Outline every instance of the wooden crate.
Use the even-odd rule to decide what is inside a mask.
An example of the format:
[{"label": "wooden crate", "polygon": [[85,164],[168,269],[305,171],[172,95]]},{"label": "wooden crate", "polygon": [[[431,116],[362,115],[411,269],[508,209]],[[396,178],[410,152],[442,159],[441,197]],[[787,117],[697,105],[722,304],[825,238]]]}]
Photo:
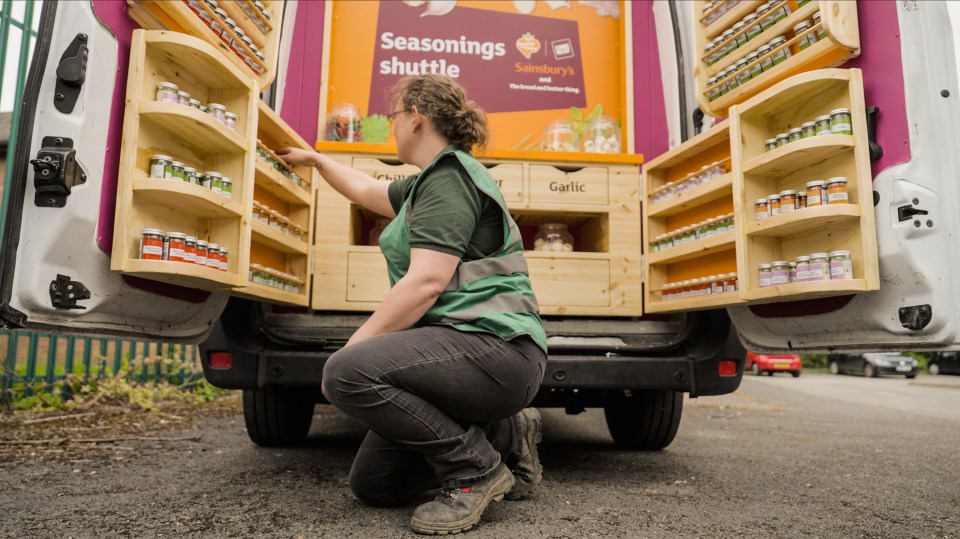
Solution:
[{"label": "wooden crate", "polygon": [[[499,184],[513,216],[531,242],[537,225],[550,222],[566,223],[577,238],[576,251],[569,253],[547,253],[528,250],[526,254],[532,283],[544,315],[633,316],[642,314],[640,266],[640,227],[638,166],[641,156],[576,154],[570,161],[549,161],[550,153],[493,152],[481,158]],[[313,309],[368,311],[376,309],[389,287],[384,259],[377,247],[368,245],[366,238],[377,216],[352,205],[321,180],[318,184],[314,273]],[[400,163],[394,155],[383,152],[358,152],[356,143],[318,142],[317,148],[345,164],[389,182],[418,173],[418,168]]]},{"label": "wooden crate", "polygon": [[[246,217],[252,195],[253,175],[252,148],[257,120],[255,97],[259,90],[257,82],[244,74],[208,43],[181,33],[137,30],[133,35],[127,90],[111,270],[194,288],[221,289],[238,286],[245,271],[249,252],[249,225]],[[139,242],[143,228],[181,232],[228,248],[229,268],[226,272],[187,263],[139,259]],[[155,154],[166,154],[200,171],[217,170],[233,180],[233,198],[226,198],[202,187],[178,181],[149,178],[150,157]],[[155,102],[155,87],[160,80],[174,82],[201,101],[222,103],[238,116],[237,130],[232,131],[210,116],[188,106]]]},{"label": "wooden crate", "polygon": [[[225,58],[248,76],[258,80],[262,89],[272,83],[275,77],[284,5],[284,1],[264,2],[270,15],[269,20],[259,17],[259,12],[254,6],[251,10],[259,20],[266,25],[266,31],[261,31],[246,12],[242,9],[241,5],[253,6],[252,0],[221,0],[217,3],[244,31],[259,48],[265,57],[263,61],[255,60],[262,71],[258,74],[218,36],[182,0],[128,0],[129,13],[143,28],[151,30],[167,30],[183,33],[202,39],[220,51]],[[222,23],[222,19],[201,1],[202,9],[217,21]],[[254,58],[250,49],[242,45],[244,51],[250,56]],[[227,32],[232,37],[237,36],[231,31]]]},{"label": "wooden crate", "polygon": [[[872,181],[861,70],[825,69],[798,75],[771,88],[733,109],[730,121],[734,164],[734,193],[740,245],[739,262],[743,297],[753,303],[862,292],[879,289],[879,272]],[[792,261],[796,256],[850,249],[855,279],[796,283],[780,286],[759,288],[757,269],[759,264],[780,260]],[[835,176],[847,176],[850,203],[807,208],[759,220],[753,217],[755,199],[786,189],[802,190],[808,180],[823,180]],[[800,140],[768,152],[764,151],[764,141],[781,130],[796,127],[841,106],[851,110],[853,135],[826,135]]]},{"label": "wooden crate", "polygon": [[[859,55],[860,46],[857,11],[857,2],[845,0],[813,0],[802,6],[795,0],[779,0],[778,6],[785,4],[790,8],[790,15],[740,46],[712,65],[708,65],[704,48],[716,37],[759,7],[764,1],[743,0],[717,20],[708,25],[705,20],[708,13],[702,13],[705,1],[697,0],[691,4],[695,15],[694,27],[697,60],[695,71],[698,104],[703,111],[713,116],[726,117],[731,106],[745,100],[798,73],[838,65],[849,58]],[[736,73],[710,86],[708,80],[779,35],[786,37],[786,43],[756,61],[760,62],[786,48],[793,56],[713,100],[708,99],[713,89],[736,77]],[[795,25],[806,20],[813,21],[813,14],[819,10],[822,22],[797,36],[792,32]],[[810,34],[816,35],[822,31],[824,36],[802,51],[798,45],[800,39]],[[744,33],[744,29],[727,39],[736,39]]]},{"label": "wooden crate", "polygon": [[[274,209],[308,234],[305,238],[299,239],[271,227],[250,215],[251,225],[250,265],[257,264],[293,275],[301,284],[299,293],[264,285],[251,280],[251,272],[244,280],[243,287],[233,291],[235,295],[258,298],[273,302],[303,306],[309,306],[310,295],[311,247],[313,243],[313,204],[317,173],[313,167],[287,166],[307,183],[300,187],[257,156],[255,160],[253,200]],[[272,151],[282,147],[294,147],[310,149],[310,145],[282,120],[275,112],[260,100],[258,107],[257,140],[267,149]]]}]

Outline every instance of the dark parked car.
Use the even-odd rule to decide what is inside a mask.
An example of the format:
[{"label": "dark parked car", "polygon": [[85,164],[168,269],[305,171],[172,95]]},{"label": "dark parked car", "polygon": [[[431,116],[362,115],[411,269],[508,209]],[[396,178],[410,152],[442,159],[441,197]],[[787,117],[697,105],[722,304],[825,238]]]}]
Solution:
[{"label": "dark parked car", "polygon": [[952,351],[954,352],[939,352],[932,357],[928,363],[928,373],[932,375],[941,374],[949,374],[960,375],[960,352]]},{"label": "dark parked car", "polygon": [[881,374],[889,374],[904,375],[908,378],[916,378],[918,370],[918,363],[915,359],[900,353],[866,353],[862,354],[842,354],[829,356],[829,369],[832,374],[862,374],[868,377],[875,377]]}]

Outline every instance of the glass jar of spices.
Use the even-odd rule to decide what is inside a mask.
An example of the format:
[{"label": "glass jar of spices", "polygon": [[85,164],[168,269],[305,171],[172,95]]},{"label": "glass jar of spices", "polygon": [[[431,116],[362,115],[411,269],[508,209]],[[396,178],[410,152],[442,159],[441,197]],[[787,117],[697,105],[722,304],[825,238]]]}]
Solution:
[{"label": "glass jar of spices", "polygon": [[171,177],[172,177],[172,167],[173,159],[169,156],[157,154],[151,157],[150,164],[150,169],[149,178],[165,179]]},{"label": "glass jar of spices", "polygon": [[206,264],[206,267],[214,269],[219,269],[219,245],[211,242],[212,243],[208,243],[208,252]]},{"label": "glass jar of spices", "polygon": [[222,188],[222,180],[223,176],[219,172],[213,171],[208,171],[204,173],[204,177],[203,186],[210,189],[215,192],[219,192]]},{"label": "glass jar of spices", "polygon": [[773,64],[777,65],[785,61],[792,56],[789,47],[785,47],[786,40],[783,36],[772,39],[770,43],[771,49],[775,49],[780,48],[773,53]]},{"label": "glass jar of spices", "polygon": [[781,133],[776,135],[776,146],[781,147],[785,145],[789,142],[789,135],[786,133]]},{"label": "glass jar of spices", "polygon": [[780,213],[784,213],[797,210],[797,190],[785,190],[780,193]]},{"label": "glass jar of spices", "polygon": [[758,220],[765,219],[770,216],[769,211],[768,199],[764,198],[760,198],[755,201],[755,218]]},{"label": "glass jar of spices", "polygon": [[206,241],[198,239],[196,247],[197,254],[196,256],[195,263],[202,266],[206,266],[208,248],[208,244]]},{"label": "glass jar of spices", "polygon": [[798,256],[795,260],[797,276],[797,282],[805,282],[809,280],[810,262],[810,256]]},{"label": "glass jar of spices", "polygon": [[802,136],[802,128],[793,128],[788,131],[788,142],[793,142],[801,140]]},{"label": "glass jar of spices", "polygon": [[829,253],[830,261],[830,278],[834,280],[853,279],[852,264],[849,250],[838,250]]},{"label": "glass jar of spices", "polygon": [[178,104],[178,97],[177,93],[179,89],[176,84],[169,82],[158,82],[156,89],[156,101],[160,102]]},{"label": "glass jar of spices", "polygon": [[751,40],[762,32],[762,27],[758,24],[758,15],[755,13],[749,13],[743,20],[746,27],[745,33],[747,40]]},{"label": "glass jar of spices", "polygon": [[190,100],[189,98],[188,106],[197,110],[200,110],[201,106],[201,104],[199,100],[191,98]]},{"label": "glass jar of spices", "polygon": [[232,130],[237,130],[237,119],[238,119],[237,115],[231,112],[224,112],[224,125],[228,128]]},{"label": "glass jar of spices", "polygon": [[183,163],[177,161],[173,161],[170,168],[171,174],[169,179],[174,179],[178,180],[183,181],[185,180],[184,167]]},{"label": "glass jar of spices", "polygon": [[849,108],[840,108],[830,111],[831,129],[833,134],[839,134],[852,135],[852,124],[850,110]]},{"label": "glass jar of spices", "polygon": [[824,198],[826,191],[826,183],[821,180],[814,180],[806,183],[806,207],[814,207],[823,205],[825,201]]},{"label": "glass jar of spices", "polygon": [[775,216],[780,214],[780,206],[781,198],[779,194],[772,194],[767,197],[770,216]]},{"label": "glass jar of spices", "polygon": [[847,178],[843,177],[834,177],[826,180],[827,198],[827,204],[844,204],[849,203],[848,184]]},{"label": "glass jar of spices", "polygon": [[804,50],[816,41],[811,42],[810,40],[811,36],[815,40],[816,38],[813,33],[801,35],[812,27],[812,22],[808,20],[802,21],[793,27],[794,34],[799,38],[797,42],[799,50]]},{"label": "glass jar of spices", "polygon": [[177,103],[181,105],[189,106],[190,94],[182,90],[177,92]]},{"label": "glass jar of spices", "polygon": [[821,23],[821,13],[818,9],[813,15],[813,19],[814,25],[820,25],[817,31],[817,35],[818,39],[823,39],[826,35],[826,34]]},{"label": "glass jar of spices", "polygon": [[817,136],[823,135],[827,135],[832,134],[831,116],[827,115],[822,115],[815,118],[815,128]]},{"label": "glass jar of spices", "polygon": [[223,177],[221,180],[220,194],[228,198],[232,198],[232,180],[227,177]]},{"label": "glass jar of spices", "polygon": [[790,270],[788,261],[775,261],[770,264],[771,269],[770,282],[771,286],[778,286],[787,284],[790,282],[789,277],[789,272]]},{"label": "glass jar of spices", "polygon": [[207,113],[211,115],[213,118],[222,123],[225,121],[226,108],[224,105],[217,103],[207,103]]},{"label": "glass jar of spices", "polygon": [[830,275],[829,258],[827,253],[819,252],[821,253],[812,253],[810,256],[810,263],[808,277],[808,281],[813,281],[830,280]]},{"label": "glass jar of spices", "polygon": [[142,230],[139,253],[139,258],[145,260],[162,260],[164,249],[164,231],[157,229],[147,228]]},{"label": "glass jar of spices", "polygon": [[815,122],[806,122],[801,125],[801,138],[805,139],[810,138],[816,136],[816,126]]},{"label": "glass jar of spices", "polygon": [[185,234],[177,232],[168,232],[166,239],[167,246],[166,251],[166,261],[182,262],[185,260],[186,248],[185,242],[186,238]]},{"label": "glass jar of spices", "polygon": [[185,241],[185,250],[184,261],[188,263],[195,264],[197,256],[197,238],[192,236],[186,236]]},{"label": "glass jar of spices", "polygon": [[746,58],[747,62],[749,66],[750,77],[755,78],[761,74],[763,70],[761,63],[759,60],[759,53],[755,51],[749,54]]},{"label": "glass jar of spices", "polygon": [[219,247],[219,269],[222,271],[227,271],[229,266],[228,253],[228,248],[224,246]]},{"label": "glass jar of spices", "polygon": [[770,151],[776,148],[777,146],[777,141],[776,137],[771,139],[766,139],[764,147],[765,151]]},{"label": "glass jar of spices", "polygon": [[763,45],[757,49],[758,55],[760,57],[760,61],[761,67],[764,72],[772,69],[774,65],[772,56],[770,55],[771,49],[770,45]]},{"label": "glass jar of spices", "polygon": [[197,172],[195,168],[183,166],[184,182],[196,184],[197,183],[196,176]]},{"label": "glass jar of spices", "polygon": [[759,265],[759,287],[764,288],[771,286],[772,275],[772,271],[771,264],[764,263]]}]

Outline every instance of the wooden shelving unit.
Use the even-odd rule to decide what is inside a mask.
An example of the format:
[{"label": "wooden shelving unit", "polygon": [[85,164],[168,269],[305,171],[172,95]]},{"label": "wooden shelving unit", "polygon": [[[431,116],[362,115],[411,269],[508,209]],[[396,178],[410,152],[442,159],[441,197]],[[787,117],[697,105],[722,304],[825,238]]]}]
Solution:
[{"label": "wooden shelving unit", "polygon": [[[728,117],[730,107],[754,96],[777,83],[799,73],[837,65],[850,58],[859,55],[860,45],[857,11],[857,3],[843,0],[813,0],[798,8],[797,0],[781,0],[776,6],[786,5],[791,11],[788,16],[741,45],[712,65],[708,65],[705,48],[716,37],[759,7],[763,2],[743,1],[707,27],[700,15],[704,1],[698,0],[691,4],[697,20],[694,24],[695,40],[697,47],[697,65],[695,69],[698,103],[703,111],[713,116]],[[713,100],[709,99],[710,90],[709,79],[780,35],[786,39],[786,43],[757,60],[762,61],[784,49],[790,50],[791,57]],[[821,22],[798,36],[793,33],[794,25],[806,20],[813,22],[813,14],[820,11]],[[822,30],[826,35],[802,51],[799,47],[799,40],[811,32],[815,34]],[[735,40],[744,33],[745,29],[730,38]]]},{"label": "wooden shelving unit", "polygon": [[[734,192],[739,238],[738,262],[742,297],[752,303],[812,298],[847,293],[858,293],[879,288],[879,272],[871,170],[870,166],[862,76],[859,70],[825,69],[802,74],[780,83],[732,109],[730,122],[734,167]],[[758,265],[778,260],[793,261],[796,257],[837,250],[850,250],[854,279],[794,283],[775,287],[759,288]],[[803,190],[808,180],[823,180],[836,176],[848,177],[849,203],[805,208],[760,220],[754,218],[754,200],[787,189]],[[764,141],[773,135],[841,107],[851,109],[853,135],[826,135],[797,141],[768,152],[764,151]]]},{"label": "wooden shelving unit", "polygon": [[[649,313],[714,308],[742,303],[736,293],[719,293],[689,298],[663,300],[662,294],[666,285],[687,280],[728,274],[737,271],[736,231],[724,231],[680,245],[654,252],[652,245],[654,238],[717,216],[733,213],[733,175],[730,148],[730,132],[728,124],[721,124],[695,137],[644,165],[643,182],[645,226],[643,227],[645,252],[644,263],[646,276],[644,310]],[[676,183],[716,162],[726,169],[727,173],[653,204],[653,196],[670,183]]]},{"label": "wooden shelving unit", "polygon": [[[532,283],[543,315],[602,316],[636,316],[642,314],[642,287],[640,273],[640,206],[637,194],[639,156],[613,155],[606,164],[602,156],[588,155],[581,161],[572,153],[570,161],[532,161],[525,156],[480,158],[499,185],[511,213],[530,244],[526,253]],[[323,182],[319,182],[317,203],[317,229],[325,232],[317,238],[312,306],[316,309],[370,311],[377,307],[389,288],[384,259],[378,247],[367,245],[367,236],[377,216],[353,206]],[[365,152],[363,146],[347,143],[318,142],[316,147],[341,162],[385,181],[402,179],[418,172],[417,168],[398,162],[394,154]],[[575,252],[534,252],[532,242],[538,226],[545,223],[565,223],[575,237]],[[584,190],[563,192],[550,189],[550,185],[577,182]]]}]

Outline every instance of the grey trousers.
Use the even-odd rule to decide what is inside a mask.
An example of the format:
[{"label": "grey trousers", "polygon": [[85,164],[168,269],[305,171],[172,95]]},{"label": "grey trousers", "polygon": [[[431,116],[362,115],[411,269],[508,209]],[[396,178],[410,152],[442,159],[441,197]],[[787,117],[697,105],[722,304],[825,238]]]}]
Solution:
[{"label": "grey trousers", "polygon": [[327,361],[323,374],[325,392],[333,405],[370,428],[355,459],[350,476],[351,489],[360,500],[376,505],[398,505],[432,488],[469,486],[484,477],[501,462],[518,456],[525,426],[518,412],[532,401],[542,380],[547,356],[528,336],[505,341],[492,334],[464,332],[445,326],[428,326],[374,337],[335,352]]}]

